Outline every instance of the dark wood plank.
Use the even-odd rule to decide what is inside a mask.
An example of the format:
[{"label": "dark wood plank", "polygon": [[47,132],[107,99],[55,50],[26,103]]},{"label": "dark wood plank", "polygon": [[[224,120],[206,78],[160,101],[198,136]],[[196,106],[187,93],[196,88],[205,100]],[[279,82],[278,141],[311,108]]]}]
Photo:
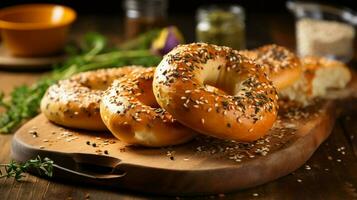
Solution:
[{"label": "dark wood plank", "polygon": [[[338,123],[329,139],[323,144],[305,165],[293,173],[274,182],[269,183],[263,186],[235,194],[232,194],[232,197],[241,198],[247,198],[255,193],[259,194],[259,197],[266,199],[350,199],[356,199],[357,195],[356,191],[357,177],[355,170],[357,166],[356,158],[354,157],[353,152],[346,139],[343,132],[342,126]],[[343,151],[339,151],[340,147],[345,147]]]},{"label": "dark wood plank", "polygon": [[355,157],[357,157],[357,137],[356,139],[357,133],[357,114],[353,113],[351,113],[347,115],[342,117],[341,118],[340,120],[343,126],[344,132],[348,142],[352,149],[354,153]]}]

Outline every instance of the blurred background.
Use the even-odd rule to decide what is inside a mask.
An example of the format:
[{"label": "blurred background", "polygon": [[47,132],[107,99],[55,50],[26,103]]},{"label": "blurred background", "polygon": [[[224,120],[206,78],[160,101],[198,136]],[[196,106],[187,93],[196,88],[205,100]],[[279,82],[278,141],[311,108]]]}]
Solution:
[{"label": "blurred background", "polygon": [[[168,0],[168,17],[170,24],[173,24],[179,27],[180,31],[183,32],[186,42],[191,42],[195,40],[196,12],[200,6],[214,4],[240,4],[245,10],[246,20],[245,18],[247,33],[247,47],[254,47],[258,45],[250,39],[255,38],[261,42],[269,43],[274,42],[271,37],[264,35],[264,30],[267,26],[268,21],[274,22],[276,18],[279,19],[279,23],[283,23],[290,28],[283,31],[294,31],[294,16],[286,9],[286,0],[275,0],[271,1],[265,0]],[[122,33],[124,29],[123,19],[125,15],[125,10],[123,7],[123,0],[103,0],[99,1],[95,0],[90,1],[68,0],[38,0],[34,1],[28,0],[0,0],[0,8],[19,4],[32,3],[50,3],[66,5],[75,9],[80,16],[77,21],[81,22],[82,17],[93,18],[110,18],[111,21],[117,21],[116,27],[106,28],[108,24],[113,25],[113,23],[99,25],[95,25],[95,29],[105,33],[108,30],[112,31],[113,30],[118,34]],[[328,0],[322,1],[303,1],[306,2],[320,3],[340,7],[347,7],[354,10],[357,10],[357,6],[354,0]],[[86,28],[91,29],[87,23]],[[265,16],[269,16],[268,20]],[[290,44],[282,44],[285,45],[292,45]]]},{"label": "blurred background", "polygon": [[[228,4],[233,3],[242,5],[249,13],[287,13],[285,5],[286,0],[169,0],[169,14],[177,14],[194,15],[195,11],[200,5],[209,4]],[[123,14],[122,4],[123,0],[100,0],[102,1],[94,0],[85,2],[77,0],[9,0],[0,0],[0,7],[10,6],[13,5],[27,3],[53,3],[66,5],[70,6],[74,8],[81,14],[90,14],[113,15],[119,15]],[[317,1],[311,0],[313,1],[304,1],[307,2],[311,2],[320,3],[338,6],[349,7],[353,9],[357,7],[355,0],[323,0]]]},{"label": "blurred background", "polygon": [[[222,45],[230,46],[237,49],[249,48],[253,48],[270,43],[276,43],[296,50],[298,38],[296,32],[297,22],[294,15],[287,7],[287,1],[283,0],[266,1],[262,0],[181,0],[157,0],[156,2],[164,2],[165,8],[151,4],[146,4],[146,0],[108,0],[96,1],[52,0],[39,0],[35,1],[25,0],[0,0],[0,8],[4,8],[9,6],[32,3],[48,3],[65,5],[74,9],[79,14],[71,30],[70,38],[74,39],[78,38],[86,32],[93,31],[99,32],[105,35],[112,41],[117,44],[126,39],[132,38],[140,33],[150,30],[154,27],[163,27],[167,25],[175,25],[181,33],[186,43],[197,41],[202,41]],[[209,5],[216,5],[220,6],[229,5],[240,5],[243,11],[234,14],[237,21],[230,21],[220,14],[217,19],[211,19],[218,16],[208,16],[204,14],[211,13],[218,14],[204,9],[200,15],[200,8]],[[299,1],[303,2],[327,5],[340,9],[357,10],[357,6],[354,0],[326,0],[324,1]],[[145,11],[138,11],[150,15],[156,15],[160,18],[155,22],[152,28],[150,23],[144,30],[139,26],[147,26],[141,19],[129,21],[132,10],[136,11],[137,6]],[[226,37],[230,42],[215,41],[222,40],[219,35],[234,30],[237,32],[231,34],[232,38]],[[346,59],[342,58],[341,60],[351,60],[351,57],[356,57],[352,47],[346,47],[348,54]],[[199,28],[207,29],[207,19],[210,27],[208,33],[202,33],[200,36]],[[308,35],[309,23],[302,30],[304,35]],[[349,44],[356,47],[355,40],[350,40]],[[331,30],[331,35],[341,31],[337,30]],[[316,13],[311,13],[309,17],[316,18]],[[353,32],[353,36],[349,36],[354,39],[354,26],[350,27]],[[165,23],[161,24],[160,12]],[[312,43],[309,41],[302,41],[301,44]],[[319,32],[323,32],[316,37],[320,38],[324,31]],[[216,30],[221,33],[212,33]],[[215,24],[217,20],[220,25]],[[344,39],[344,35],[339,38]],[[130,2],[128,5],[124,2]],[[229,25],[230,22],[233,26]]]}]

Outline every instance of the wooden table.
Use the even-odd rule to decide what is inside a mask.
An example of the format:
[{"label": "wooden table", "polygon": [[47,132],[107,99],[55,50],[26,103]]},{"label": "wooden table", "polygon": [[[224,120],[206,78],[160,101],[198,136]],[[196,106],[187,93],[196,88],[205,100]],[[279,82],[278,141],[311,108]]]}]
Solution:
[{"label": "wooden table", "polygon": [[[338,119],[332,134],[327,141],[323,144],[306,164],[294,173],[262,186],[230,194],[219,194],[214,196],[189,198],[190,199],[211,199],[215,198],[230,199],[341,199],[357,199],[357,142],[355,138],[357,133],[357,114],[343,116]],[[168,199],[169,197],[152,196],[143,194],[131,193],[127,191],[115,191],[92,186],[50,181],[30,175],[18,183],[13,179],[0,179],[0,199]],[[248,46],[252,47],[272,42],[294,48],[294,23],[291,16],[283,15],[268,16],[255,14],[248,17],[247,28]],[[77,35],[89,30],[98,30],[114,37],[120,32],[120,17],[82,17],[73,30],[73,35]],[[22,72],[0,71],[0,89],[8,93],[14,87],[23,84],[30,84],[41,76],[44,72]],[[193,40],[194,21],[191,16],[177,16],[171,18],[172,23],[178,25],[190,42]],[[10,150],[12,135],[0,135],[0,163],[10,162]],[[176,197],[176,199],[187,199],[182,197]],[[203,176],[201,181],[205,181]]]}]

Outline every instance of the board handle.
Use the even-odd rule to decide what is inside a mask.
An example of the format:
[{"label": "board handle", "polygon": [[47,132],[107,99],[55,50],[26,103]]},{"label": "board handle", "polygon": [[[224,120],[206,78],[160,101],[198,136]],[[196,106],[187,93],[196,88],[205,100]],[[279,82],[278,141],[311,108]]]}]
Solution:
[{"label": "board handle", "polygon": [[121,160],[117,158],[108,156],[99,156],[91,154],[79,153],[63,153],[61,156],[61,164],[57,164],[60,162],[55,162],[53,165],[54,168],[63,173],[89,179],[102,180],[114,180],[119,179],[125,176],[127,173],[119,169],[120,164]]},{"label": "board handle", "polygon": [[[21,144],[16,140],[13,140],[12,147],[12,156],[16,161],[24,162],[33,158],[35,154],[44,158],[47,157],[54,161],[53,168],[54,166],[54,176],[62,176],[67,177],[72,180],[75,176],[86,179],[91,180],[116,180],[120,179],[126,175],[126,172],[121,169],[122,163],[121,159],[120,159],[106,155],[100,155],[84,153],[72,153],[56,152],[56,153],[44,149],[40,151],[36,148],[25,146]],[[36,173],[35,169],[32,173]]]},{"label": "board handle", "polygon": [[94,174],[89,172],[85,172],[73,170],[56,164],[53,164],[53,167],[64,172],[65,172],[82,177],[91,179],[102,180],[111,180],[116,179],[114,180],[124,177],[126,174],[126,172],[124,172],[121,174],[100,174],[96,173]]}]

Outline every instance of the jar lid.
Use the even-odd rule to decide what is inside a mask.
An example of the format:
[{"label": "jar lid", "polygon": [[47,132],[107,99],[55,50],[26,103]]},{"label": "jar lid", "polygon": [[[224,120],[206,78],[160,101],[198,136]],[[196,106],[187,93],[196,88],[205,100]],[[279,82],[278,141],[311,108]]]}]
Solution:
[{"label": "jar lid", "polygon": [[[244,8],[236,4],[232,4],[234,5],[216,5],[202,6],[198,9],[197,13],[197,17],[196,15],[198,21],[207,19],[210,20],[215,20],[216,16],[212,16],[212,13],[217,13],[217,17],[220,19],[229,20],[233,17],[237,18],[237,17],[243,21],[244,21],[245,14],[244,12]],[[213,19],[208,19],[211,18]]]},{"label": "jar lid", "polygon": [[153,9],[154,11],[158,9],[166,10],[168,6],[168,4],[167,0],[143,0],[145,1],[139,0],[125,0],[123,3],[124,8],[127,10],[148,10]]},{"label": "jar lid", "polygon": [[165,17],[166,15],[167,10],[168,6],[168,1],[166,0],[126,0],[123,2],[123,6],[126,11],[126,13],[127,17],[132,18],[137,18],[141,16],[151,17],[155,17],[160,16]]}]

